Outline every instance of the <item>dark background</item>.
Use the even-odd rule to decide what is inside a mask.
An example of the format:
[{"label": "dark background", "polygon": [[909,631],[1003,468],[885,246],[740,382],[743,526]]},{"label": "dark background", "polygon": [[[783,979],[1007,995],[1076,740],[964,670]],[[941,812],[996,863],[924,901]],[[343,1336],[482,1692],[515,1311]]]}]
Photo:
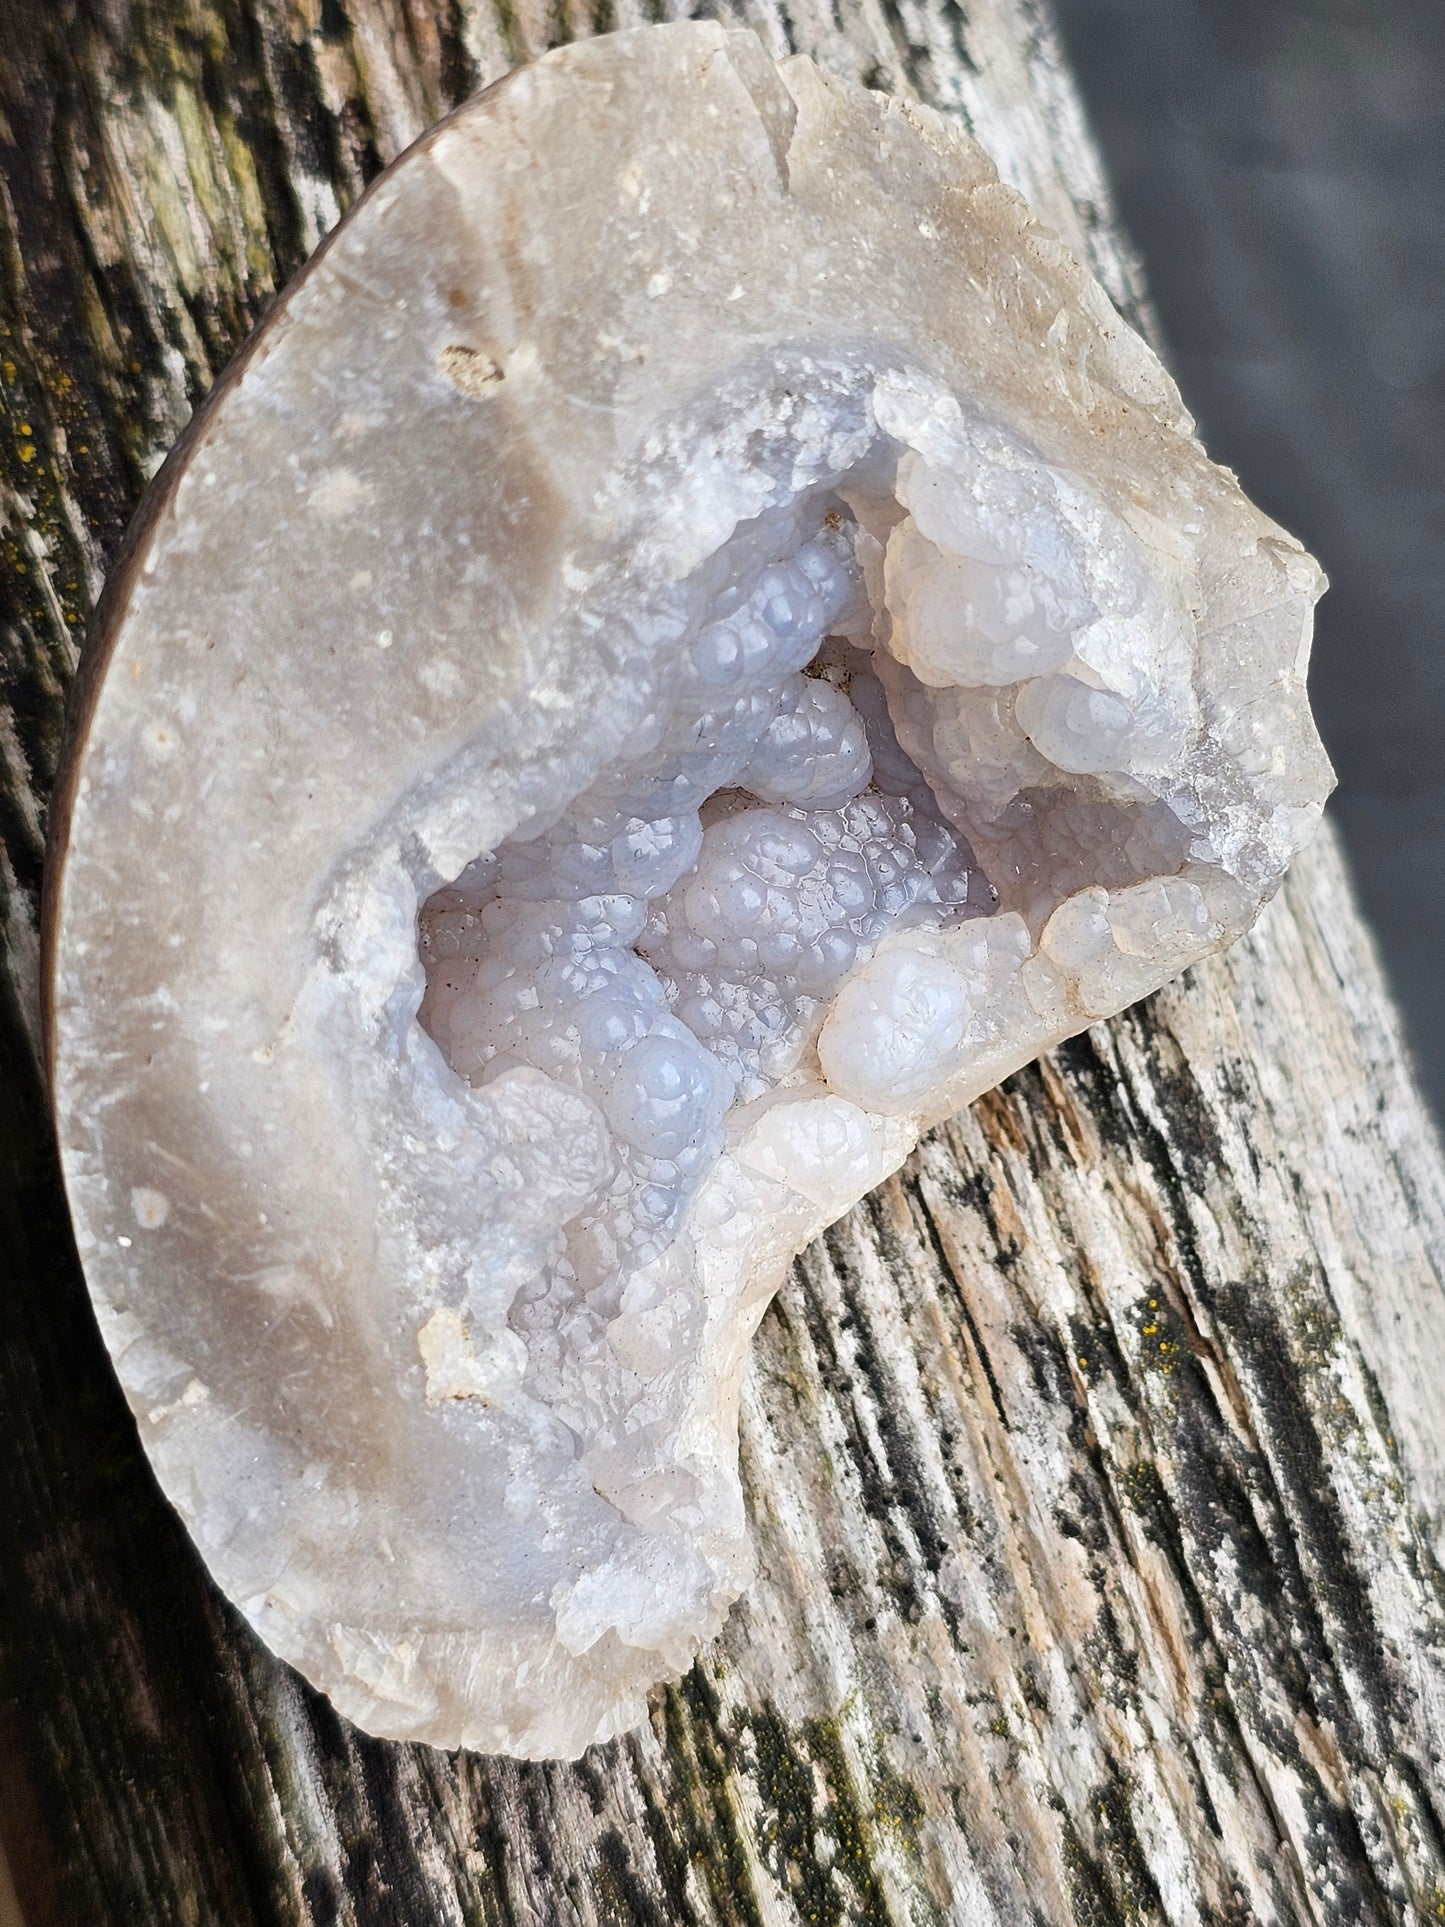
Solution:
[{"label": "dark background", "polygon": [[1341,779],[1334,810],[1437,1116],[1445,1116],[1445,479],[1445,0],[1057,0],[1058,17],[1129,230],[1142,256],[1175,371],[1211,454],[1237,471],[1248,492],[1317,553],[1334,585],[1320,608],[1311,686],[1321,729]]}]

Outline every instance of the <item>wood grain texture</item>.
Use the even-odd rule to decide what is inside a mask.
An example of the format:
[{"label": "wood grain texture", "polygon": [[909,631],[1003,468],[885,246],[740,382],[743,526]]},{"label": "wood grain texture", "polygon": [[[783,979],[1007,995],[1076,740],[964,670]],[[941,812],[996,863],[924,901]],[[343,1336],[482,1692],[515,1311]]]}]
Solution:
[{"label": "wood grain texture", "polygon": [[[781,1924],[1412,1923],[1445,1919],[1445,1182],[1372,953],[1327,833],[1245,944],[1024,1073],[927,1141],[905,1171],[806,1253],[761,1330],[744,1412],[744,1459],[760,1576],[721,1638],[636,1735],[562,1768],[447,1756],[361,1737],[262,1650],[214,1591],[153,1483],[96,1335],[71,1245],[30,1046],[42,823],[80,631],[144,479],[250,324],[369,177],[444,107],[555,40],[642,17],[620,8],[475,0],[4,0],[0,7],[0,369],[6,412],[0,481],[0,842],[10,976],[3,986],[0,1232],[8,1288],[0,1331],[0,1818],[31,1927],[163,1927]],[[1046,17],[1028,0],[774,0],[730,14],[871,83],[913,92],[961,114],[1137,320],[1144,313]]]}]

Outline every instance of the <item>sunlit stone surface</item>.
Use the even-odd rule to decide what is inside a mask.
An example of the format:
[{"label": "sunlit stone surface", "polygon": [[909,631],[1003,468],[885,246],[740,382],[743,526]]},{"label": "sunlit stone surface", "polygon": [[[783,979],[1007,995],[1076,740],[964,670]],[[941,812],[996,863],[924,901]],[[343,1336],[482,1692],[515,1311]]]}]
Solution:
[{"label": "sunlit stone surface", "polygon": [[792,1252],[898,1164],[918,1134],[1052,1042],[1133,1000],[1246,927],[1315,823],[1330,780],[1302,688],[1317,568],[1201,455],[1164,371],[960,132],[929,114],[766,59],[753,37],[690,24],[613,37],[553,54],[455,116],[386,175],[279,309],[166,475],[90,655],[91,700],[57,823],[53,1047],[57,1110],[77,1228],[101,1320],[157,1470],[219,1580],[267,1640],[372,1731],[535,1755],[570,1754],[640,1718],[647,1687],[684,1667],[748,1579],[735,1414],[749,1337]]}]

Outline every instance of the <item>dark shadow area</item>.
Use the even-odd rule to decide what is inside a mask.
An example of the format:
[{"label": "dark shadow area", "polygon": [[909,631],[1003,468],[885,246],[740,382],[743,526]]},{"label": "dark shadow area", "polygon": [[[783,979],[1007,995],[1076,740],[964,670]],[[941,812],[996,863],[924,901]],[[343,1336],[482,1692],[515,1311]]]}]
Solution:
[{"label": "dark shadow area", "polygon": [[1445,653],[1441,636],[1445,591],[1445,7],[1437,0],[1057,0],[1066,42],[1116,189],[1123,221],[1142,254],[1177,376],[1212,455],[1237,470],[1248,492],[1318,553],[1334,584],[1320,611],[1312,688],[1320,725],[1341,777],[1335,812],[1437,1115],[1445,1111]]}]

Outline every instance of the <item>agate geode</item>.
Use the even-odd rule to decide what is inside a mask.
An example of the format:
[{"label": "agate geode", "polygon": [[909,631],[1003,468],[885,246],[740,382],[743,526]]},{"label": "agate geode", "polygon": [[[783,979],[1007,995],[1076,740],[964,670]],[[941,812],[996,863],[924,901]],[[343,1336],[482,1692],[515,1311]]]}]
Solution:
[{"label": "agate geode", "polygon": [[1304,698],[1316,565],[1204,458],[1160,363],[961,131],[936,115],[767,57],[751,35],[693,23],[613,36],[551,54],[453,115],[376,183],[224,379],[151,495],[92,642],[69,776],[56,809],[51,1049],[59,1133],[86,1275],[149,1454],[214,1574],[266,1641],[372,1732],[534,1755],[568,1755],[640,1718],[647,1687],[686,1666],[749,1576],[735,1421],[749,1338],[792,1253],[901,1161],[919,1133],[1052,1043],[1144,993],[1245,929],[1316,822],[1330,778]]}]

